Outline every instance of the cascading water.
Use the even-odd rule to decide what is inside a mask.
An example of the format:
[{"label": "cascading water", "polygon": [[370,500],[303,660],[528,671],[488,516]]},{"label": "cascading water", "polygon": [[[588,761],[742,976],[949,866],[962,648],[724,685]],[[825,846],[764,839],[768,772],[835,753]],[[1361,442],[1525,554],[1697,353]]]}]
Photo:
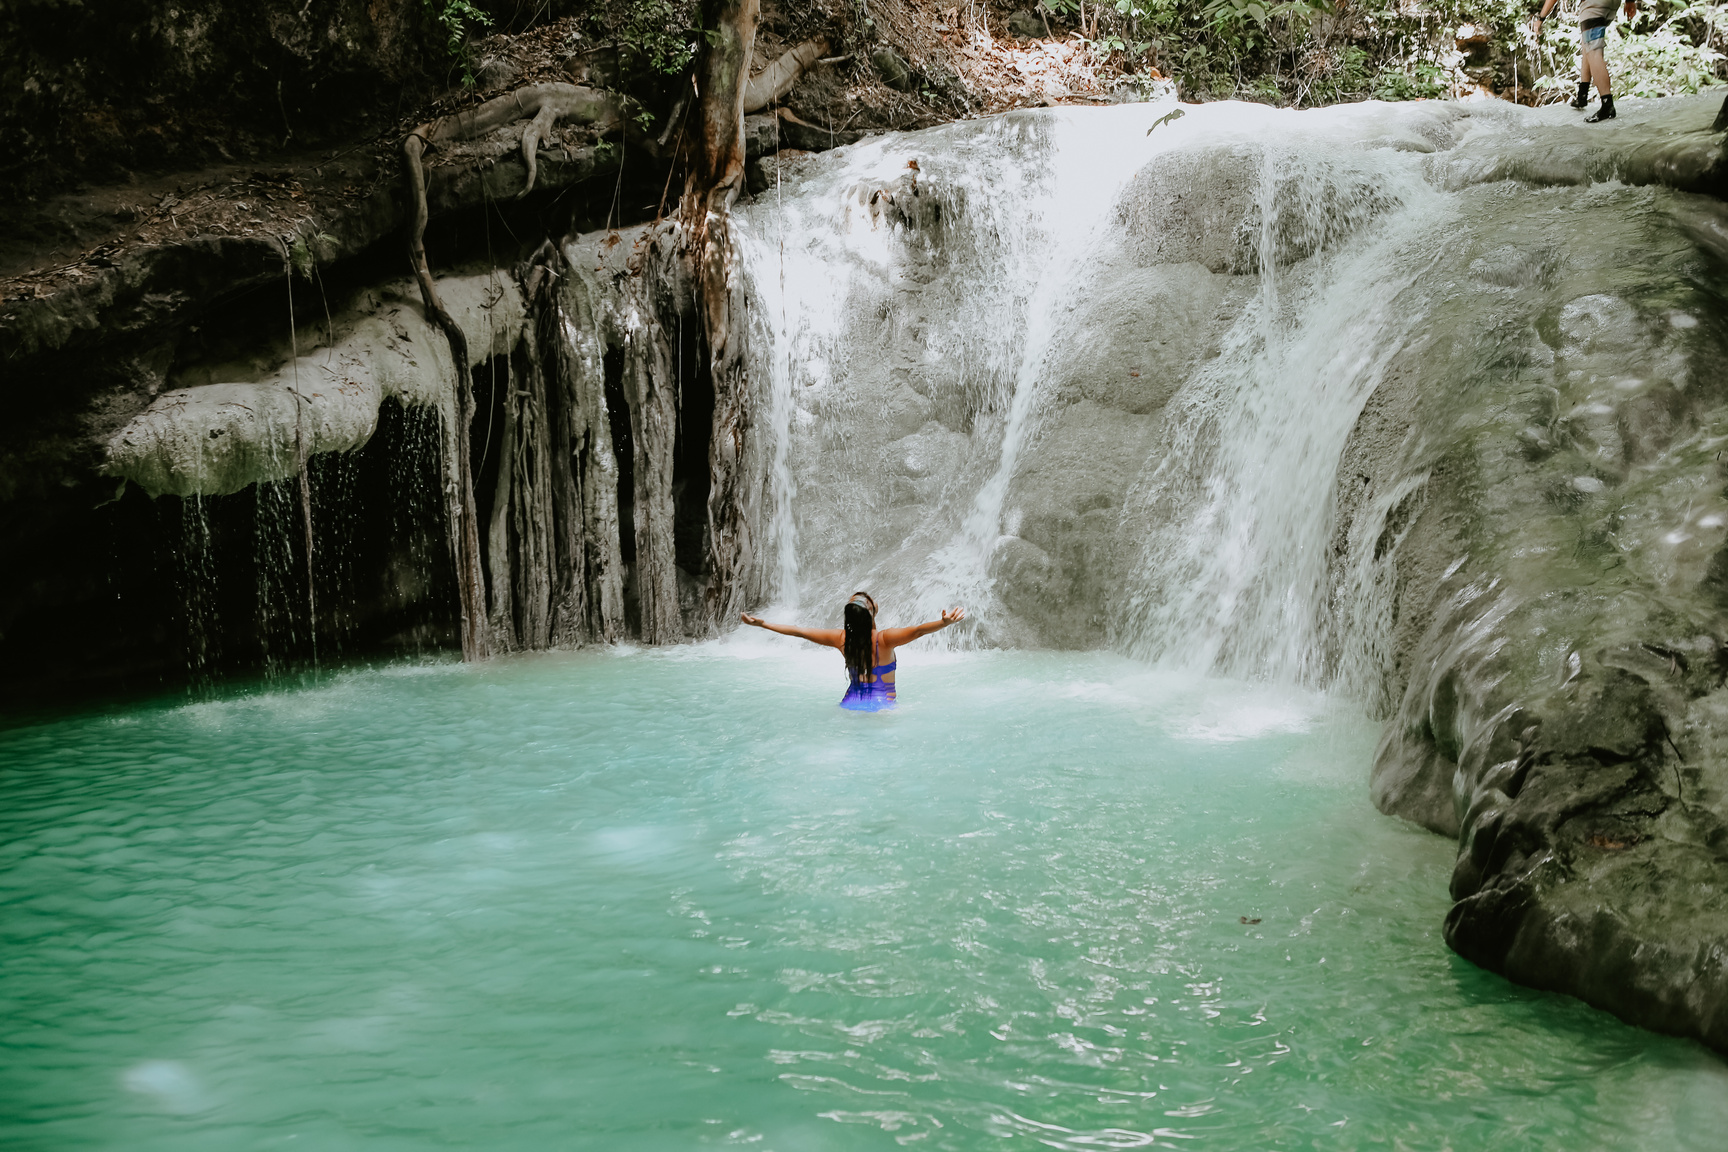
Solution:
[{"label": "cascading water", "polygon": [[771,466],[769,525],[781,603],[793,606],[806,594],[830,597],[868,583],[885,590],[901,611],[932,613],[959,600],[977,607],[990,596],[989,563],[1018,454],[1034,424],[1045,360],[1064,323],[1075,278],[1089,262],[1120,186],[1164,143],[1146,133],[1164,107],[1144,106],[1085,114],[1020,115],[866,142],[815,166],[781,165],[775,187],[741,212],[758,339],[756,365],[767,386]]},{"label": "cascading water", "polygon": [[203,497],[194,496],[181,501],[179,533],[175,553],[176,581],[182,604],[187,665],[191,681],[198,688],[208,687],[220,658],[219,642],[221,625],[214,595],[215,569],[213,561],[211,524]]},{"label": "cascading water", "polygon": [[[1383,443],[1378,467],[1341,478],[1340,465],[1366,404],[1386,383],[1415,378],[1424,357],[1492,331],[1516,359],[1546,353],[1529,321],[1505,332],[1497,277],[1464,292],[1462,253],[1531,250],[1544,279],[1565,260],[1537,232],[1565,208],[1589,211],[1600,171],[1678,170],[1714,145],[1675,128],[1584,137],[1556,111],[1448,104],[1361,104],[1305,113],[1245,105],[1039,110],[887,138],[777,165],[775,186],[741,211],[766,420],[767,522],[782,605],[833,606],[855,588],[870,587],[895,621],[963,602],[973,625],[943,634],[952,645],[1113,646],[1165,666],[1345,689],[1382,707],[1396,616],[1388,553],[1421,500],[1426,464]],[[1462,394],[1500,379],[1486,360],[1452,384]]]},{"label": "cascading water", "polygon": [[[1260,291],[1226,336],[1223,354],[1191,378],[1171,401],[1156,449],[1123,510],[1123,536],[1141,542],[1115,617],[1114,641],[1132,655],[1193,669],[1304,682],[1322,678],[1320,639],[1328,600],[1326,544],[1331,533],[1335,472],[1346,438],[1393,358],[1424,337],[1416,282],[1443,250],[1454,205],[1423,178],[1421,156],[1387,150],[1350,157],[1322,147],[1300,151],[1287,145],[1262,149],[1254,199],[1259,226],[1247,231]],[[1332,253],[1323,249],[1359,229],[1349,245]],[[1289,268],[1291,258],[1317,254]]]},{"label": "cascading water", "polygon": [[[1522,226],[1484,187],[1572,183],[1556,200],[1588,199],[1610,163],[1631,177],[1685,169],[1692,144],[1617,129],[1580,144],[1554,114],[1489,106],[1368,104],[1317,111],[1161,104],[1031,111],[875,139],[817,157],[780,153],[765,193],[737,207],[750,397],[730,390],[723,419],[715,381],[685,367],[684,312],[672,307],[669,224],[574,238],[520,286],[492,274],[452,278],[475,348],[540,388],[543,356],[570,394],[570,413],[542,427],[532,400],[509,388],[528,439],[492,444],[496,404],[487,404],[478,462],[489,524],[492,624],[525,648],[635,635],[652,644],[709,632],[717,604],[737,596],[769,610],[834,603],[867,586],[898,620],[963,603],[971,620],[942,639],[958,646],[1114,647],[1170,666],[1322,684],[1341,678],[1373,697],[1395,623],[1380,531],[1420,502],[1422,463],[1401,458],[1352,487],[1337,472],[1365,404],[1441,336],[1429,319],[1452,300],[1457,257]],[[301,361],[254,381],[174,389],[111,442],[112,467],[148,491],[229,493],[250,482],[317,471],[370,437],[383,399],[439,406],[444,377],[414,358],[444,346],[393,290],[355,300],[315,375],[347,382],[314,391],[316,413],[290,405],[294,438],[284,437],[281,399]],[[735,537],[737,564],[704,551]],[[332,579],[357,579],[338,550]],[[557,310],[555,329],[523,339]],[[320,609],[319,627],[350,629]]]},{"label": "cascading water", "polygon": [[[1448,113],[1397,120],[1383,110],[1319,119],[1248,107],[1176,109],[1166,104],[1030,113],[872,141],[817,160],[782,164],[775,186],[742,212],[771,448],[769,520],[782,605],[831,601],[869,585],[899,618],[964,602],[978,624],[958,644],[1112,642],[1136,655],[1189,667],[1299,679],[1314,674],[1327,594],[1328,494],[1342,442],[1420,309],[1408,293],[1445,229],[1450,206],[1425,176],[1427,136],[1444,135]],[[1043,517],[1041,543],[1031,545],[1024,477],[1043,471],[1060,504],[1064,452],[1080,467],[1122,448],[1095,440],[1065,447],[1062,421],[1116,372],[1169,400],[1114,399],[1139,454],[1113,461],[1117,478],[1073,480],[1102,490]],[[1070,576],[1052,577],[1064,548],[1079,556],[1095,602],[1088,626],[1033,629],[1002,598],[1029,569],[1046,578],[1020,600],[1087,601]],[[1096,365],[1097,348],[1127,339],[1129,364]],[[1108,548],[1083,539],[1102,515],[1112,520]],[[1178,316],[1192,284],[1207,315]],[[1114,418],[1103,401],[1085,410],[1107,433]],[[1172,269],[1188,279],[1174,289],[1146,279]],[[1199,331],[1223,326],[1213,360]],[[1198,349],[1181,365],[1163,350],[1188,344]],[[1117,315],[1115,332],[1098,333],[1099,313]]]}]

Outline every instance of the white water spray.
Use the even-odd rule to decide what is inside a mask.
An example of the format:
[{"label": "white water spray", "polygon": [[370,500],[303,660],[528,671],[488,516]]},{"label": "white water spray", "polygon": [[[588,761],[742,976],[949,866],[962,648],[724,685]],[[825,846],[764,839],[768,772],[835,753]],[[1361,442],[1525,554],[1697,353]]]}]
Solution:
[{"label": "white water spray", "polygon": [[1000,535],[1005,499],[1024,445],[1036,427],[1046,356],[1067,324],[1076,281],[1105,244],[1119,188],[1170,139],[1147,134],[1168,105],[1016,115],[872,141],[779,172],[785,183],[739,213],[756,320],[755,362],[766,387],[768,499],[764,517],[778,606],[795,607],[804,597],[831,598],[868,584],[901,613],[929,615],[958,601],[989,624],[990,555]]},{"label": "white water spray", "polygon": [[[1194,670],[1312,682],[1325,676],[1320,661],[1336,468],[1346,439],[1393,358],[1422,336],[1414,286],[1442,248],[1450,204],[1422,179],[1417,159],[1393,151],[1346,158],[1324,152],[1265,149],[1257,186],[1259,294],[1229,332],[1222,355],[1191,379],[1170,403],[1157,450],[1123,510],[1124,537],[1142,541],[1114,620],[1116,645],[1144,659]],[[1280,260],[1359,229],[1349,245],[1282,269]]]}]

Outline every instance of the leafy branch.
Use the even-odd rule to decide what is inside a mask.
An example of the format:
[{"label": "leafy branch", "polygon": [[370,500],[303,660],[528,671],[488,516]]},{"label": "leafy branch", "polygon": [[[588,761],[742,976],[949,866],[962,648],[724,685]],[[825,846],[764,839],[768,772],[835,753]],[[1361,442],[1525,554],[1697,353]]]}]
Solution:
[{"label": "leafy branch", "polygon": [[461,61],[463,66],[463,85],[470,88],[474,82],[467,51],[467,43],[470,27],[482,28],[491,26],[493,18],[469,0],[423,0],[426,10],[445,34],[447,52],[450,57]]}]

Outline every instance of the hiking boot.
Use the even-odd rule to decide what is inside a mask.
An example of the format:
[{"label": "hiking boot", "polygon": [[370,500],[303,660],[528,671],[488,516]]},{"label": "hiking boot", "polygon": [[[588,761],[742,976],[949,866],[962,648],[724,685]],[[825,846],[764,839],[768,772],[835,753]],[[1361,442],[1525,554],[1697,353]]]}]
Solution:
[{"label": "hiking boot", "polygon": [[1600,105],[1596,113],[1586,119],[1586,123],[1597,123],[1616,118],[1617,115],[1612,94],[1602,96]]},{"label": "hiking boot", "polygon": [[1578,83],[1576,94],[1569,102],[1570,107],[1581,110],[1588,106],[1591,85],[1587,81]]}]

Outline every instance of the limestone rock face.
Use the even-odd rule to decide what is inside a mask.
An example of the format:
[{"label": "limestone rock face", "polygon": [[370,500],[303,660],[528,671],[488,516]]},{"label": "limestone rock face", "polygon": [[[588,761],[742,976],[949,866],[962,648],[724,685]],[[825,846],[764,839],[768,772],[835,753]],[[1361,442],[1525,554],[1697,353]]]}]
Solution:
[{"label": "limestone rock face", "polygon": [[[1565,236],[1560,222],[1535,221],[1514,201],[1489,206],[1453,265],[1469,277],[1427,320],[1446,334],[1400,366],[1356,431],[1381,443],[1353,460],[1376,485],[1419,474],[1402,541],[1390,554],[1396,597],[1392,713],[1373,768],[1372,797],[1381,808],[1460,839],[1446,938],[1460,954],[1526,984],[1570,992],[1636,1022],[1728,1047],[1728,740],[1728,626],[1720,574],[1728,564],[1728,507],[1716,433],[1728,411],[1728,286],[1707,228],[1721,208],[1689,197],[1626,192],[1576,196],[1579,211],[1594,209],[1588,234]],[[1407,429],[1397,449],[1384,434],[1389,425]],[[1501,242],[1515,228],[1522,244]]]},{"label": "limestone rock face", "polygon": [[[253,484],[296,475],[310,454],[357,449],[371,438],[383,399],[393,396],[405,404],[449,410],[454,377],[447,340],[423,315],[416,288],[404,280],[364,294],[342,318],[343,335],[317,348],[321,333],[307,326],[308,353],[260,371],[258,363],[200,367],[203,374],[221,376],[225,366],[241,377],[167,390],[115,434],[108,444],[106,471],[137,484],[152,495],[223,495]],[[495,355],[506,355],[520,343],[526,311],[520,292],[510,276],[493,275],[444,278],[439,285],[449,308],[469,337],[471,367]]]},{"label": "limestone rock face", "polygon": [[[992,562],[992,574],[1005,605],[1032,624],[1041,642],[1058,646],[1102,646],[1108,637],[1103,610],[1120,582],[1128,554],[1118,533],[1123,500],[1156,441],[1157,418],[1082,400],[1062,409],[1045,427],[1009,489],[1009,530]],[[1037,562],[1027,561],[1035,549]]]},{"label": "limestone rock face", "polygon": [[1252,290],[1243,279],[1213,273],[1197,262],[1164,263],[1143,268],[1123,259],[1105,264],[1079,295],[1072,325],[1063,336],[1061,351],[1052,364],[1052,385],[1059,403],[1089,402],[1138,415],[1158,412],[1200,364],[1218,354],[1220,339]]}]

